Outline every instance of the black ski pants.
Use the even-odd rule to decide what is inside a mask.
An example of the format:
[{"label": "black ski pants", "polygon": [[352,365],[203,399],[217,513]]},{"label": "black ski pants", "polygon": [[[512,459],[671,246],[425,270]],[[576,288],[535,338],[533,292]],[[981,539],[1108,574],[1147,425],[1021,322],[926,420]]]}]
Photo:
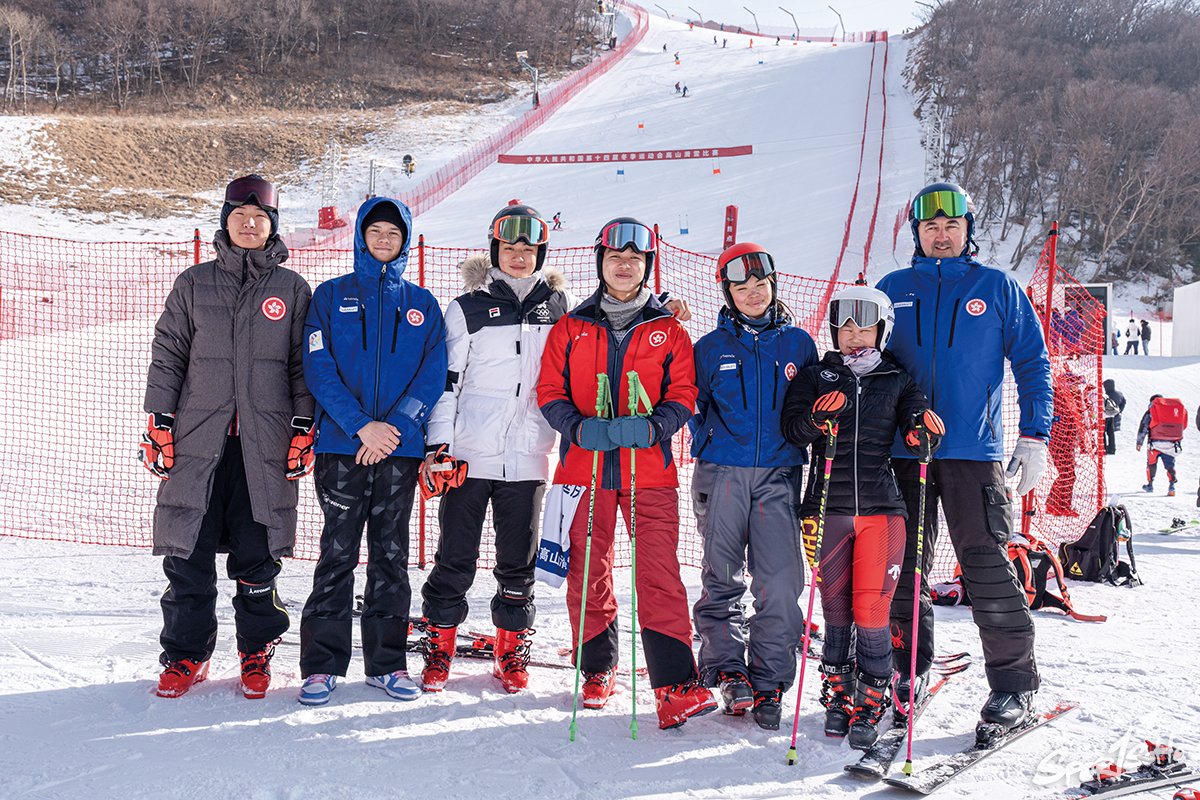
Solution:
[{"label": "black ski pants", "polygon": [[226,568],[228,577],[238,583],[233,601],[237,646],[241,653],[256,653],[288,630],[290,621],[275,591],[274,580],[282,566],[270,553],[267,528],[254,520],[239,437],[231,436],[227,440],[214,475],[209,501],[192,554],[186,557],[166,556],[162,565],[170,586],[160,599],[164,622],[160,638],[162,663],[181,659],[208,660],[214,653],[218,627],[216,614],[217,588],[216,556],[219,550],[227,552]]},{"label": "black ski pants", "polygon": [[457,626],[467,619],[469,608],[465,595],[475,580],[483,527],[490,502],[496,538],[495,542],[496,562],[493,572],[498,588],[491,602],[492,618],[496,628],[517,632],[532,627],[535,617],[534,594],[534,573],[545,484],[541,480],[513,481],[467,478],[461,487],[450,490],[441,500],[439,511],[440,536],[433,567],[422,589],[424,615],[432,625]]},{"label": "black ski pants", "polygon": [[[917,673],[928,672],[934,653],[934,621],[929,578],[935,554],[939,501],[946,518],[949,536],[962,571],[963,583],[972,601],[972,614],[980,634],[989,686],[994,690],[1010,692],[1037,690],[1039,678],[1034,655],[1034,628],[1027,601],[1008,556],[1007,543],[1012,530],[1012,501],[999,463],[961,460],[935,460],[928,466],[922,569],[924,575],[921,590],[917,651]],[[893,467],[908,510],[906,547],[903,567],[891,609],[894,666],[903,676],[909,673],[913,624],[912,611],[920,483],[917,459],[893,459]]]},{"label": "black ski pants", "polygon": [[355,464],[355,456],[323,453],[316,456],[315,481],[319,502],[325,518],[313,588],[302,613],[300,666],[303,678],[315,674],[346,675],[351,657],[354,595],[354,570],[358,564],[364,524],[367,532],[367,565],[361,625],[365,675],[378,676],[405,669],[411,596],[408,572],[409,526],[420,459],[393,456],[371,466]]}]

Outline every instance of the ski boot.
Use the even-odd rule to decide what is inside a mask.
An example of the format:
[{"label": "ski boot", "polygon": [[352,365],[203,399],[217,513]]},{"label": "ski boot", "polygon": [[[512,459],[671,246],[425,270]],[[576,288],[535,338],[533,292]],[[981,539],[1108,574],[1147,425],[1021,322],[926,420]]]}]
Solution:
[{"label": "ski boot", "polygon": [[759,727],[768,730],[779,730],[782,711],[782,688],[755,691],[753,711],[754,718]]},{"label": "ski boot", "polygon": [[1032,711],[1033,692],[1004,692],[993,689],[981,711],[981,719],[976,728],[977,745],[986,746],[998,736],[1019,726],[1030,718]]},{"label": "ski boot", "polygon": [[516,693],[526,688],[528,683],[528,665],[530,649],[530,638],[535,631],[531,629],[512,631],[497,628],[494,646],[494,663],[493,674],[508,693]]},{"label": "ski boot", "polygon": [[1142,491],[1149,493],[1153,492],[1153,484],[1154,483],[1150,482],[1142,486]]},{"label": "ski boot", "polygon": [[241,664],[241,688],[244,696],[248,699],[260,699],[265,697],[271,681],[271,674],[270,663],[275,651],[275,646],[279,640],[267,643],[262,649],[252,653],[239,653]]},{"label": "ski boot", "polygon": [[617,666],[613,665],[608,671],[594,673],[583,672],[582,700],[584,708],[593,709],[599,709],[605,706],[615,687],[615,681]]},{"label": "ski boot", "polygon": [[660,729],[669,729],[681,726],[692,716],[700,716],[716,710],[717,704],[710,690],[701,686],[694,678],[682,683],[661,687],[655,689],[656,703]]},{"label": "ski boot", "polygon": [[[910,687],[910,675],[907,671],[899,675],[893,692],[893,721],[907,721]],[[916,675],[916,684],[913,699],[915,706],[919,707],[924,703],[928,685],[928,672]]]},{"label": "ski boot", "polygon": [[723,706],[723,713],[727,715],[742,716],[754,705],[754,694],[746,674],[740,671],[726,672],[718,672],[719,691]]},{"label": "ski boot", "polygon": [[866,750],[876,743],[879,734],[877,728],[885,710],[891,705],[891,676],[875,677],[859,671],[857,678],[853,714],[851,719],[848,740],[850,747],[859,750]]},{"label": "ski boot", "polygon": [[825,736],[832,738],[844,738],[849,731],[851,718],[853,714],[853,697],[855,690],[854,666],[850,664],[830,664],[822,662],[819,669],[822,674],[822,689],[820,704],[826,708],[824,726]]},{"label": "ski boot", "polygon": [[156,693],[158,697],[171,698],[178,697],[184,694],[194,685],[204,681],[207,677],[209,666],[209,660],[199,661],[188,659],[181,659],[169,661],[164,658],[160,660],[165,669],[160,675]]},{"label": "ski boot", "polygon": [[1174,482],[1171,482],[1168,487],[1167,496],[1174,497],[1176,493],[1176,487]]},{"label": "ski boot", "polygon": [[442,692],[449,677],[451,664],[455,652],[457,633],[457,626],[440,626],[429,623],[426,628],[426,634],[422,641],[425,663],[421,678],[423,690],[427,692]]}]

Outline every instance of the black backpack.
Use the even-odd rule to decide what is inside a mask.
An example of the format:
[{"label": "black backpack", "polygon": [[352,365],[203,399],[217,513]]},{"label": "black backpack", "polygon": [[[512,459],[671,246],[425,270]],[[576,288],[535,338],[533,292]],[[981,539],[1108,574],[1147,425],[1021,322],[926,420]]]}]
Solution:
[{"label": "black backpack", "polygon": [[[1067,577],[1077,580],[1133,586],[1143,584],[1137,573],[1132,546],[1132,527],[1127,510],[1124,505],[1110,505],[1101,508],[1080,539],[1073,543],[1065,543],[1059,547],[1059,559]],[[1125,541],[1128,563],[1120,560],[1119,543]]]}]

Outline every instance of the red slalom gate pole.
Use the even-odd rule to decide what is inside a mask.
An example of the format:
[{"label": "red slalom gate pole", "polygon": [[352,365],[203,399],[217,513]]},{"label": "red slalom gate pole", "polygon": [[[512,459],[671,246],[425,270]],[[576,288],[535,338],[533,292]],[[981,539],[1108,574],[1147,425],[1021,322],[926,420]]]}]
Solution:
[{"label": "red slalom gate pole", "polygon": [[[419,544],[418,548],[419,552],[418,560],[419,568],[424,569],[427,563],[426,554],[426,502],[422,494],[420,501],[418,527]],[[418,284],[425,289],[425,238],[422,233],[418,239]]]},{"label": "red slalom gate pole", "polygon": [[194,229],[193,248],[194,265],[200,263],[200,252],[201,244],[199,227]]}]

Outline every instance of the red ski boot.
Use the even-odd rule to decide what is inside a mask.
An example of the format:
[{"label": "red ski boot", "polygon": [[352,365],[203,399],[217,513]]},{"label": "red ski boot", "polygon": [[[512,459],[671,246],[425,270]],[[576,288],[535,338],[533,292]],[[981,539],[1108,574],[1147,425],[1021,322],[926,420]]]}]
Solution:
[{"label": "red ski boot", "polygon": [[607,671],[596,673],[583,673],[584,681],[582,689],[582,700],[584,708],[593,709],[599,709],[604,707],[614,689],[617,668],[616,664]]},{"label": "red ski boot", "polygon": [[530,629],[511,631],[497,628],[494,644],[494,668],[493,673],[507,692],[516,693],[526,688],[528,683],[528,666],[530,647],[530,639],[534,631]]},{"label": "red ski boot", "polygon": [[710,690],[700,685],[694,678],[681,684],[655,688],[656,702],[660,730],[680,727],[690,717],[703,715],[716,710],[718,706]]},{"label": "red ski boot", "polygon": [[209,660],[199,662],[189,659],[181,659],[163,663],[165,669],[160,675],[156,693],[158,697],[171,698],[178,697],[184,694],[194,685],[204,681],[207,677],[209,666]]},{"label": "red ski boot", "polygon": [[241,661],[241,688],[244,695],[247,699],[260,699],[264,697],[270,685],[271,677],[270,663],[275,651],[277,640],[267,644],[259,651],[252,653],[239,653]]},{"label": "red ski boot", "polygon": [[449,677],[451,662],[455,653],[457,630],[457,626],[437,626],[430,623],[426,629],[426,634],[422,642],[424,651],[425,663],[421,679],[423,690],[427,692],[442,692]]}]

